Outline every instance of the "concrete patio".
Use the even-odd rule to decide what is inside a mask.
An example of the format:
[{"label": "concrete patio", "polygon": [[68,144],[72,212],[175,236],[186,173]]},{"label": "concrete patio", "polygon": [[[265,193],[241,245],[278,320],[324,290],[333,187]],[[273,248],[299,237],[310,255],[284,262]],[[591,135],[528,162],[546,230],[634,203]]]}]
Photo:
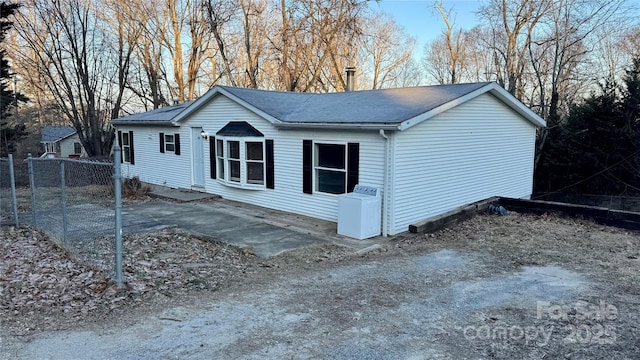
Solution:
[{"label": "concrete patio", "polygon": [[150,219],[149,224],[162,224],[168,227],[176,227],[191,233],[242,247],[251,247],[256,255],[263,257],[274,256],[286,251],[314,245],[331,243],[352,248],[356,251],[388,241],[384,236],[363,240],[354,239],[336,234],[337,224],[304,216],[241,203],[220,198],[214,195],[187,190],[173,189],[155,186],[151,195],[162,200],[126,206],[123,215],[123,223],[127,224],[127,216],[138,219]]}]

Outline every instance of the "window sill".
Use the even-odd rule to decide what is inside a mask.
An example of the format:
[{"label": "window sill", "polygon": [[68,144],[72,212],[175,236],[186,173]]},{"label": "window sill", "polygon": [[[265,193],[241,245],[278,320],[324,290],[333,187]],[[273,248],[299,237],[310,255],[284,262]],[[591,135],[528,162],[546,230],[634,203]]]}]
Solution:
[{"label": "window sill", "polygon": [[266,189],[266,185],[245,184],[238,183],[234,182],[224,181],[226,180],[217,179],[218,183],[225,186],[235,188],[247,190],[257,191]]},{"label": "window sill", "polygon": [[346,193],[339,194],[329,193],[327,192],[313,191],[313,195],[319,195],[333,197],[337,197],[344,194]]}]

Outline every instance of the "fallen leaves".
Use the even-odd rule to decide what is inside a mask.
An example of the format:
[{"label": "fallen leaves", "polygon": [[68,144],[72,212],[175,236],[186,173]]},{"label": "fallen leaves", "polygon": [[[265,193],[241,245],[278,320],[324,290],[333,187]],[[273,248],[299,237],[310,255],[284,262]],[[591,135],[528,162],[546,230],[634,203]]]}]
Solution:
[{"label": "fallen leaves", "polygon": [[103,238],[70,247],[68,251],[59,247],[42,233],[26,228],[3,228],[0,239],[0,318],[3,322],[2,328],[16,334],[25,334],[42,328],[63,328],[67,323],[93,316],[105,316],[112,311],[160,292],[168,296],[176,296],[193,290],[203,289],[214,290],[228,284],[237,277],[247,272],[256,260],[233,247],[171,230],[125,236],[123,253],[125,289],[118,289],[113,279],[113,238]]}]

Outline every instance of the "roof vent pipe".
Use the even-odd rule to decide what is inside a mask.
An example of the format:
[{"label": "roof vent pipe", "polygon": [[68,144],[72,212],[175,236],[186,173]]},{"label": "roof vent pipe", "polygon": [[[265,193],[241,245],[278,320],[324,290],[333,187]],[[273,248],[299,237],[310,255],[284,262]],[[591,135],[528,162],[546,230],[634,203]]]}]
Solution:
[{"label": "roof vent pipe", "polygon": [[178,98],[174,98],[173,103],[174,107],[175,105],[179,105],[180,103],[180,99]]},{"label": "roof vent pipe", "polygon": [[355,87],[355,67],[346,67],[345,72],[346,70],[346,86],[345,91],[354,91]]}]

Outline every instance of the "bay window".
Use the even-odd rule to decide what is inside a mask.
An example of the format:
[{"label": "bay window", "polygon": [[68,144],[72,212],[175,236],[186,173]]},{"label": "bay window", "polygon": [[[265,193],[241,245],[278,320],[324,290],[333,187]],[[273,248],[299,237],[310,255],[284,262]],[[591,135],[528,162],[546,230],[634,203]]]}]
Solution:
[{"label": "bay window", "polygon": [[231,121],[209,138],[211,177],[228,186],[252,190],[275,189],[274,151],[274,140],[265,138],[261,132],[245,121]]},{"label": "bay window", "polygon": [[264,140],[261,138],[244,138],[224,137],[216,136],[217,178],[220,180],[229,184],[234,184],[248,188],[263,188],[265,184],[265,151]]}]

